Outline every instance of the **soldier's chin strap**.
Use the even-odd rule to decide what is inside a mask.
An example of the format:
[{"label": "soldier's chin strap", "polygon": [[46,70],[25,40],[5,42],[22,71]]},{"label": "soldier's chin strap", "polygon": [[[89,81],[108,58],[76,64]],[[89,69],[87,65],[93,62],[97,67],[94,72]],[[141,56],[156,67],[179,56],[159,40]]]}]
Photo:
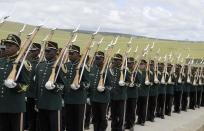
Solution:
[{"label": "soldier's chin strap", "polygon": [[16,53],[10,56],[8,56],[6,57],[12,60],[15,60],[17,57],[19,53],[19,51],[16,52]]}]

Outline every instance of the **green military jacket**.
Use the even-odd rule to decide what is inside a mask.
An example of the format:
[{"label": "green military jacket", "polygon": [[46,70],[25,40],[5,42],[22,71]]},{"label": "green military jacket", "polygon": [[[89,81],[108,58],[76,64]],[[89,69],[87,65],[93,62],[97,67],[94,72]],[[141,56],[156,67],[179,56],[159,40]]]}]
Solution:
[{"label": "green military jacket", "polygon": [[150,80],[151,84],[149,92],[149,96],[157,96],[158,94],[158,84],[155,84],[154,81],[154,69],[152,68],[150,68]]},{"label": "green military jacket", "polygon": [[[158,94],[165,94],[166,92],[166,85],[161,83],[162,77],[162,73],[160,73],[162,72],[158,73],[158,79],[160,82],[160,84],[158,86]],[[166,79],[165,80],[166,82]]]},{"label": "green military jacket", "polygon": [[[48,90],[45,86],[46,82],[48,81],[51,74],[53,64],[55,63],[53,62],[44,61],[44,62],[39,63],[36,69],[35,76],[35,80],[36,92],[37,106],[39,109],[54,110],[60,110],[62,106],[62,100],[61,91],[58,87],[58,85],[56,85],[56,88],[52,90]],[[58,78],[56,83],[59,84],[61,83],[59,79]]]},{"label": "green military jacket", "polygon": [[126,80],[124,81],[128,84],[126,85],[127,87],[127,98],[138,98],[138,89],[135,84],[133,85],[135,86],[131,87],[129,85],[131,82],[131,75],[132,75],[130,71],[128,69],[127,71]]},{"label": "green military jacket", "polygon": [[[173,75],[169,73],[169,74],[166,75],[166,83],[167,81],[166,88],[166,94],[170,94],[173,95],[174,93],[174,84],[172,83],[173,84],[168,84],[168,82],[170,75]],[[173,77],[171,77],[172,79],[173,82]]]},{"label": "green military jacket", "polygon": [[111,88],[110,94],[111,98],[111,100],[125,100],[127,99],[127,95],[126,88],[125,86],[121,86],[119,85],[120,75],[120,68],[113,67],[115,68],[109,68],[107,74],[107,82],[106,80],[107,84],[106,85]]},{"label": "green military jacket", "polygon": [[[35,77],[35,70],[38,63],[39,59],[34,59],[36,60],[32,60],[28,61],[28,63],[30,67],[24,68],[25,75],[29,77],[28,82],[27,80],[28,88],[26,94],[27,97],[30,98],[36,98],[36,89],[34,81]],[[24,66],[26,66],[25,64]],[[31,69],[28,69],[29,68]]]},{"label": "green military jacket", "polygon": [[191,78],[190,78],[192,83],[191,84],[190,86],[189,84],[190,88],[190,92],[196,92],[197,90],[197,86],[193,85],[193,84],[194,79],[192,75]]},{"label": "green military jacket", "polygon": [[70,87],[73,81],[76,74],[76,68],[78,63],[75,63],[69,62],[64,64],[64,69],[66,70],[61,70],[60,76],[64,84],[64,100],[65,104],[85,104],[86,102],[87,95],[86,88],[82,88],[86,86],[83,85],[86,84],[88,80],[88,70],[86,69],[84,70],[81,82],[80,84],[81,84],[79,89],[75,90],[74,90]]},{"label": "green military jacket", "polygon": [[185,92],[189,92],[190,90],[190,85],[191,84],[187,83],[187,77],[186,75],[183,79],[182,88],[184,93]]},{"label": "green military jacket", "polygon": [[94,65],[92,66],[94,67],[91,67],[89,75],[90,89],[90,98],[92,102],[107,103],[110,101],[110,91],[106,85],[105,86],[105,90],[103,92],[99,92],[97,89],[99,83],[100,77],[100,70],[98,66]]},{"label": "green military jacket", "polygon": [[198,85],[197,87],[197,91],[201,91],[202,93],[203,89],[203,86],[202,85]]},{"label": "green military jacket", "polygon": [[149,85],[145,85],[146,72],[147,71],[143,70],[144,71],[138,70],[135,81],[136,85],[138,88],[138,96],[148,96],[149,95],[149,91],[150,87]]},{"label": "green military jacket", "polygon": [[174,84],[175,82],[174,87],[174,92],[177,91],[179,92],[183,90],[183,84],[182,83],[178,83],[179,75],[175,74],[174,77]]},{"label": "green military jacket", "polygon": [[16,83],[17,83],[17,87],[16,87],[12,89],[9,88],[4,85],[4,80],[6,80],[12,69],[14,60],[15,59],[3,58],[1,59],[0,60],[0,95],[0,113],[16,113],[25,112],[26,110],[25,101],[25,97],[24,93],[19,91],[20,86],[21,84],[25,84],[24,80],[22,79],[23,77],[22,72],[20,75]]}]

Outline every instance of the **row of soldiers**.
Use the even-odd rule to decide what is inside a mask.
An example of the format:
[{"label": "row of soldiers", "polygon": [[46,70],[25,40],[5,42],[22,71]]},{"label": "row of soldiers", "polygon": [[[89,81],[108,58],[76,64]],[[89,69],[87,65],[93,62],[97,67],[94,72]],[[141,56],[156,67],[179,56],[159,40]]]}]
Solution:
[{"label": "row of soldiers", "polygon": [[[125,129],[133,130],[137,115],[137,124],[144,125],[146,120],[154,122],[155,115],[164,119],[164,115],[171,115],[172,106],[174,103],[174,112],[178,113],[182,110],[187,111],[188,105],[188,98],[190,95],[190,103],[189,108],[194,110],[196,106],[204,106],[203,85],[199,83],[196,76],[197,70],[202,71],[197,67],[191,67],[192,72],[190,77],[191,83],[187,82],[189,65],[184,66],[184,70],[182,74],[182,82],[178,82],[181,74],[182,65],[176,64],[175,66],[169,63],[165,66],[165,63],[157,63],[159,69],[155,70],[155,60],[148,61],[143,59],[137,61],[132,57],[127,57],[127,66],[122,72],[126,73],[124,82],[120,82],[121,70],[121,66],[123,62],[123,55],[117,53],[112,57],[110,62],[106,69],[105,73],[101,74],[103,67],[106,54],[102,51],[95,52],[92,66],[86,66],[79,69],[77,67],[80,61],[80,47],[74,44],[69,47],[69,61],[64,62],[62,66],[56,67],[61,69],[55,83],[49,83],[48,81],[53,70],[53,66],[59,53],[58,43],[51,41],[47,41],[45,48],[45,60],[39,62],[39,54],[41,50],[41,44],[37,43],[33,43],[24,63],[18,79],[14,81],[7,79],[13,67],[15,60],[18,55],[21,44],[21,39],[17,36],[12,34],[0,42],[5,48],[1,50],[0,67],[0,131],[23,131],[24,117],[24,111],[28,116],[28,131],[59,131],[63,130],[72,131],[83,131],[84,127],[88,128],[90,123],[89,115],[84,112],[90,112],[91,108],[94,131],[105,131],[108,125],[107,118],[108,107],[110,107],[111,127],[111,131],[122,131]],[[80,86],[72,85],[78,69],[82,73]],[[104,87],[98,87],[101,77],[105,77]],[[165,73],[165,82],[161,82],[163,74]],[[134,73],[133,70],[138,62],[138,68]],[[157,73],[158,81],[155,83],[155,73]],[[171,83],[167,82],[169,77],[173,77]],[[148,75],[149,83],[145,83]],[[171,73],[173,66],[176,70]],[[196,78],[196,83],[192,83]],[[21,68],[19,65],[17,69]],[[164,73],[165,67],[167,69]]]}]

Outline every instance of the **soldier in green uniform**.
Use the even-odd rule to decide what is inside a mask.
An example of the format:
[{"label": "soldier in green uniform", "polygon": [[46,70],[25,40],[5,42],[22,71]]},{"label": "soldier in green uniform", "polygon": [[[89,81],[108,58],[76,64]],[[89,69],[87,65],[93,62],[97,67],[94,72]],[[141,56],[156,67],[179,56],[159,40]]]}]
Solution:
[{"label": "soldier in green uniform", "polygon": [[144,126],[146,119],[147,111],[148,101],[148,97],[149,93],[150,85],[146,85],[145,83],[146,73],[146,68],[147,62],[145,60],[141,60],[139,70],[137,72],[136,78],[136,82],[135,82],[138,89],[138,94],[137,111],[138,118],[137,120],[137,124],[139,124],[143,126]]},{"label": "soldier in green uniform", "polygon": [[20,91],[21,85],[25,83],[26,82],[22,79],[22,75],[21,73],[17,81],[10,81],[6,80],[11,71],[13,67],[13,63],[18,54],[18,51],[20,48],[21,41],[19,37],[13,34],[10,34],[6,39],[2,40],[2,44],[6,46],[5,51],[5,57],[1,58],[0,61],[0,111],[0,131],[22,131],[23,129],[23,114],[26,110],[25,100],[25,96],[23,92]]},{"label": "soldier in green uniform", "polygon": [[[92,119],[92,107],[90,98],[91,92],[90,88],[86,88],[87,96],[86,104],[85,117],[84,126],[84,130],[89,130],[90,128],[90,123]],[[87,71],[88,71],[88,75],[90,72],[90,67],[94,66],[91,64],[89,64],[90,60],[90,56],[88,54],[87,59],[87,65],[85,66]],[[90,86],[90,84],[87,80],[87,84],[89,84]],[[90,79],[89,80],[90,82]]]},{"label": "soldier in green uniform", "polygon": [[127,88],[127,96],[126,105],[125,122],[125,129],[130,129],[130,130],[134,128],[134,124],[136,119],[136,114],[135,114],[137,102],[138,94],[138,90],[136,86],[135,87],[134,82],[132,86],[131,79],[134,68],[134,63],[136,67],[136,65],[134,59],[135,58],[129,57],[127,60],[127,62],[128,66],[127,64],[128,70],[127,69],[126,81],[125,79],[127,86],[126,84]]},{"label": "soldier in green uniform", "polygon": [[179,64],[177,64],[175,68],[175,77],[174,92],[174,111],[172,112],[176,113],[180,113],[181,109],[181,105],[182,93],[183,89],[182,88],[182,83],[179,82],[179,78],[181,74],[180,75],[181,71],[180,73],[181,69],[181,65]]},{"label": "soldier in green uniform", "polygon": [[158,94],[157,103],[156,116],[162,118],[160,119],[164,119],[165,109],[166,93],[166,77],[164,83],[162,81],[162,77],[165,77],[165,74],[162,74],[167,72],[162,72],[166,69],[164,69],[165,67],[164,63],[159,63],[158,66],[159,73],[158,74],[158,78],[160,82],[160,84],[158,86]]},{"label": "soldier in green uniform", "polygon": [[202,73],[201,77],[202,76],[201,80],[202,78],[202,89],[203,87],[202,93],[201,102],[201,106],[204,107],[204,79],[203,74],[204,76],[204,71],[203,69]]},{"label": "soldier in green uniform", "polygon": [[58,79],[57,79],[56,83],[51,84],[47,84],[50,77],[52,71],[53,65],[56,59],[58,49],[58,45],[57,43],[52,41],[48,41],[45,46],[46,46],[45,51],[45,58],[46,60],[38,64],[35,74],[35,78],[36,94],[37,94],[36,99],[37,109],[38,107],[39,113],[38,111],[39,116],[40,130],[45,131],[58,131],[61,129],[60,124],[60,111],[62,106],[62,102],[61,91],[59,84],[62,82]]},{"label": "soldier in green uniform", "polygon": [[165,115],[171,116],[173,102],[174,92],[174,84],[173,80],[174,76],[173,78],[173,73],[171,71],[173,67],[172,64],[168,63],[167,72],[168,74],[166,80],[167,80],[166,91],[166,95],[165,110]]},{"label": "soldier in green uniform", "polygon": [[188,103],[189,92],[190,82],[189,84],[187,80],[188,76],[188,65],[185,65],[184,70],[184,74],[185,76],[183,78],[183,90],[182,99],[182,103],[181,108],[182,106],[181,110],[183,111],[187,111],[188,105],[189,101]]},{"label": "soldier in green uniform", "polygon": [[37,113],[35,109],[35,104],[36,92],[36,88],[34,82],[35,70],[37,65],[39,61],[39,57],[38,56],[40,52],[41,48],[41,45],[38,43],[33,43],[28,55],[27,59],[24,64],[23,73],[25,73],[26,76],[30,77],[27,82],[28,86],[28,88],[26,94],[27,101],[26,102],[26,107],[27,111],[26,113],[28,120],[28,127],[29,131],[36,131],[37,129],[36,130]]},{"label": "soldier in green uniform", "polygon": [[199,71],[198,79],[197,92],[197,98],[196,107],[199,108],[200,108],[201,104],[202,96],[203,89],[202,76],[200,76],[200,72],[202,67],[199,67],[200,70]]},{"label": "soldier in green uniform", "polygon": [[[91,67],[89,76],[90,82],[90,97],[92,105],[93,120],[94,130],[95,131],[105,131],[108,125],[106,115],[106,113],[109,101],[110,101],[110,96],[109,89],[106,85],[109,83],[105,83],[105,87],[100,87],[98,86],[99,84],[100,77],[104,77],[106,75],[104,74],[100,74],[101,71],[103,66],[104,57],[104,53],[100,51],[98,51],[95,56],[95,60],[93,66]],[[100,76],[101,75],[103,76]]]},{"label": "soldier in green uniform", "polygon": [[84,70],[81,81],[80,86],[78,89],[72,87],[71,85],[75,77],[78,64],[79,64],[80,58],[80,47],[75,45],[72,45],[69,50],[69,59],[70,61],[64,64],[64,71],[62,70],[60,74],[62,80],[64,84],[64,97],[66,120],[66,126],[67,130],[74,131],[82,131],[84,127],[84,117],[86,100],[87,96],[86,89],[84,85],[85,84],[87,83],[88,79],[88,74],[87,70]]},{"label": "soldier in green uniform", "polygon": [[2,58],[6,56],[5,51],[5,45],[0,44],[0,58]]},{"label": "soldier in green uniform", "polygon": [[108,82],[107,87],[108,85],[111,89],[110,96],[111,94],[111,113],[112,121],[111,125],[112,131],[122,131],[123,129],[124,118],[125,110],[125,101],[127,97],[126,94],[126,88],[124,84],[119,84],[120,79],[121,71],[122,60],[123,58],[121,54],[115,54],[112,60],[111,67],[110,66],[107,75],[107,80]]},{"label": "soldier in green uniform", "polygon": [[190,95],[189,109],[195,110],[196,105],[196,101],[197,89],[196,85],[194,85],[194,79],[196,79],[196,72],[197,68],[196,67],[192,67],[191,81],[190,92],[189,96]]},{"label": "soldier in green uniform", "polygon": [[155,61],[151,60],[150,65],[150,80],[151,84],[149,92],[148,108],[147,119],[148,120],[152,122],[154,122],[155,116],[156,107],[157,101],[158,91],[158,87],[159,81],[155,81],[154,75],[155,76],[154,62]]}]

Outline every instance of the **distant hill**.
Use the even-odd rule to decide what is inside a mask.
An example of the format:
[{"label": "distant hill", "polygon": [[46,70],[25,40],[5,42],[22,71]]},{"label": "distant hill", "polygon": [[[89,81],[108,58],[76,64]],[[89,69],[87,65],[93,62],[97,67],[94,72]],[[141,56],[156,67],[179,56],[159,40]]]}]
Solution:
[{"label": "distant hill", "polygon": [[[156,50],[157,52],[160,48],[160,54],[158,56],[163,57],[171,52],[172,52],[174,57],[175,57],[175,62],[177,56],[181,55],[183,59],[189,54],[190,54],[190,58],[203,58],[204,54],[203,52],[204,48],[204,42],[200,41],[199,42],[191,41],[170,40],[153,38],[149,37],[141,36],[133,36],[132,47],[131,45],[132,51],[130,54],[131,57],[134,53],[133,52],[138,45],[139,49],[137,53],[138,56],[140,56],[143,49],[149,44],[151,45],[154,41],[155,45],[155,46],[151,53],[150,52],[148,58],[154,57],[156,54]],[[103,51],[110,42],[110,41],[114,39],[114,37],[119,36],[118,42],[112,53],[116,52],[120,49],[122,49],[120,53],[124,53],[124,51],[127,47],[127,43],[132,35],[127,34],[110,32],[101,32],[96,36],[95,41],[99,41],[104,36],[104,40],[99,49]],[[16,33],[17,34],[20,29],[21,29],[23,25],[22,23],[7,21],[2,25],[0,27],[0,37],[1,39],[5,38],[8,34],[12,33]],[[66,42],[69,38],[71,29],[57,29],[52,39],[54,41],[58,42],[60,47],[63,47]],[[86,44],[90,37],[90,34],[94,32],[90,31],[84,30],[79,30],[78,36],[77,40],[75,44],[79,45],[82,49],[81,48],[82,51]],[[50,29],[46,28],[42,28],[37,35],[34,40],[36,42],[41,42],[44,38],[49,32]],[[26,35],[34,29],[34,25],[28,25],[25,30],[22,34],[21,38],[24,39]]]}]

